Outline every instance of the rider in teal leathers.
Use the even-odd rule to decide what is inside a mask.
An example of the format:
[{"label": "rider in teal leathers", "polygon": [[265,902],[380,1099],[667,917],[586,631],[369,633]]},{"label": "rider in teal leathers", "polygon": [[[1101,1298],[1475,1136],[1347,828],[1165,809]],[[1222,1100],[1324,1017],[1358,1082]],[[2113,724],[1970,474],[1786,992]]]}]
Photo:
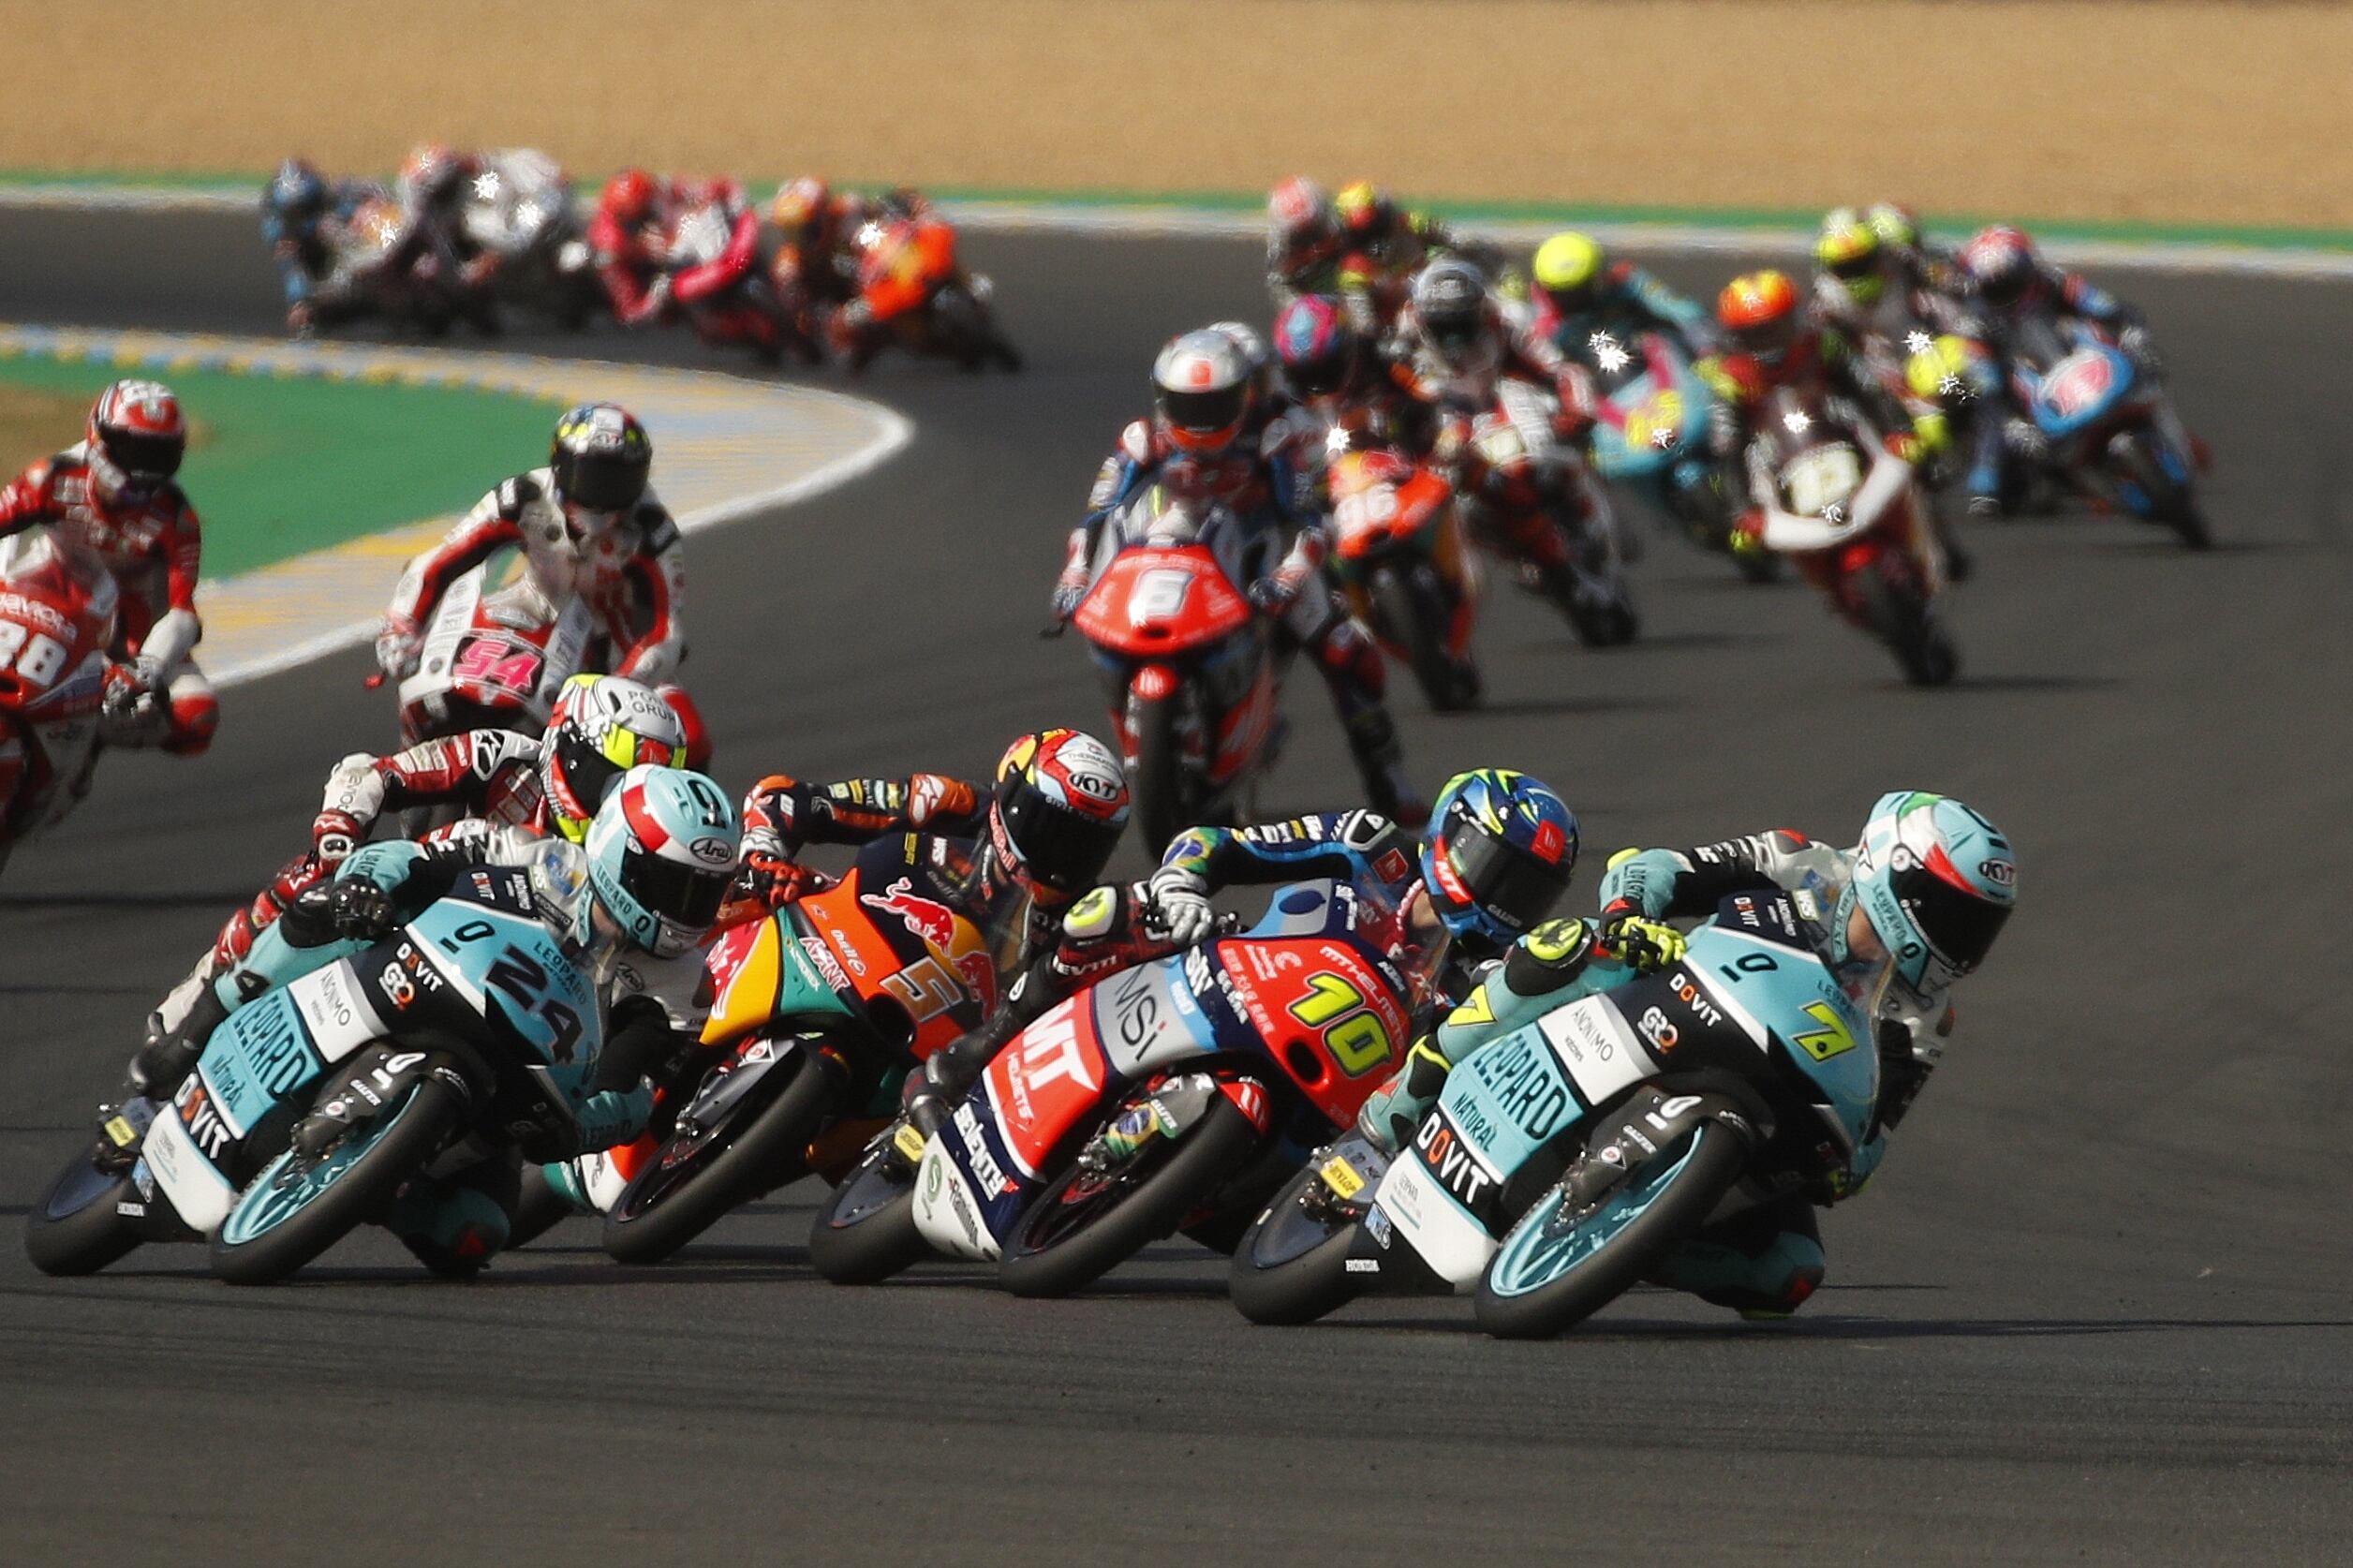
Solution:
[{"label": "rider in teal leathers", "polygon": [[1878,996],[1881,1086],[1871,1130],[1846,1168],[1818,1192],[1790,1194],[1706,1228],[1669,1257],[1657,1280],[1754,1317],[1784,1316],[1806,1299],[1824,1277],[1825,1259],[1813,1209],[1857,1193],[1884,1156],[1887,1138],[1939,1060],[1953,1018],[1947,997],[1953,984],[1982,962],[2015,904],[2016,860],[2006,839],[1989,821],[1960,802],[1928,792],[1894,791],[1877,801],[1857,848],[1845,851],[1783,829],[1686,850],[1624,851],[1611,860],[1598,921],[1556,920],[1527,935],[1471,997],[1413,1048],[1405,1067],[1367,1102],[1357,1131],[1392,1153],[1407,1142],[1456,1064],[1543,1014],[1678,961],[1685,940],[1666,919],[1712,915],[1726,895],[1777,887],[1798,896],[1800,915],[1814,919],[1823,954],[1854,996]]},{"label": "rider in teal leathers", "polygon": [[[565,1146],[535,1146],[524,1152],[534,1161],[560,1160],[628,1141],[644,1129],[652,1108],[651,1072],[693,1034],[678,1018],[677,998],[700,989],[700,946],[734,875],[740,832],[733,805],[716,784],[700,775],[646,763],[615,780],[579,847],[558,839],[517,836],[432,844],[395,840],[367,844],[346,859],[333,879],[304,889],[278,921],[261,933],[242,963],[215,984],[224,1013],[375,942],[406,924],[467,875],[494,865],[525,873],[540,918],[558,935],[595,986],[608,1017],[595,1070],[578,1076]],[[519,1169],[513,1159],[492,1159],[446,1178],[410,1180],[383,1222],[422,1261],[438,1273],[469,1278],[506,1242]],[[689,844],[716,861],[724,849],[723,866],[688,854]],[[168,1098],[169,1084],[147,1092]]]}]

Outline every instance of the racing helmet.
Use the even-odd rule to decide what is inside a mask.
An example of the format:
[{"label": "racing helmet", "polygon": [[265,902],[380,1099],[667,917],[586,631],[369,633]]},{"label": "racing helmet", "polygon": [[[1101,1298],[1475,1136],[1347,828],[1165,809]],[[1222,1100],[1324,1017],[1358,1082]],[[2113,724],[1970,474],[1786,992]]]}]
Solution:
[{"label": "racing helmet", "polygon": [[1972,283],[1978,296],[2000,309],[2014,305],[2028,295],[2038,274],[2038,262],[2032,240],[2020,229],[2005,224],[1984,228],[1961,248],[1960,268]]},{"label": "racing helmet", "polygon": [[1389,204],[1371,182],[1359,180],[1343,186],[1335,199],[1333,206],[1341,229],[1348,237],[1359,244],[1378,239],[1384,212]]},{"label": "racing helmet", "polygon": [[163,383],[124,378],[109,385],[94,403],[85,426],[86,454],[94,485],[103,500],[139,502],[150,497],[177,473],[185,454],[187,435],[185,420],[176,396]]},{"label": "racing helmet", "polygon": [[1169,341],[1157,359],[1153,370],[1156,418],[1161,430],[1178,450],[1196,454],[1212,454],[1223,451],[1239,434],[1251,407],[1254,376],[1248,359],[1228,334],[1212,327],[1187,333]]},{"label": "racing helmet", "polygon": [[466,170],[466,160],[450,146],[440,143],[424,143],[412,150],[397,176],[400,188],[413,203],[422,204],[441,200],[453,193]]},{"label": "racing helmet", "polygon": [[1606,255],[1599,244],[1585,234],[1569,230],[1550,237],[1535,250],[1531,268],[1532,280],[1562,313],[1573,315],[1592,306],[1606,265]]},{"label": "racing helmet", "polygon": [[1854,875],[1834,927],[1837,941],[1843,942],[1846,917],[1857,903],[1891,957],[1894,977],[1915,995],[1931,995],[1976,969],[1987,955],[2015,906],[2017,865],[2008,840],[1988,820],[1959,801],[1925,791],[1894,791],[1882,796],[1873,807],[1855,855]]},{"label": "racing helmet", "polygon": [[1863,220],[1887,247],[1904,250],[1916,250],[1921,243],[1921,230],[1916,214],[1905,205],[1889,200],[1872,204],[1862,214]]},{"label": "racing helmet", "polygon": [[1776,367],[1797,343],[1802,325],[1798,290],[1787,274],[1769,269],[1737,276],[1718,296],[1717,318],[1739,348],[1768,367]]},{"label": "racing helmet", "polygon": [[580,901],[574,939],[589,942],[599,916],[607,926],[632,945],[659,957],[677,957],[702,943],[716,918],[737,868],[742,835],[733,806],[714,781],[701,774],[646,762],[628,769],[595,814],[585,841],[590,898]]},{"label": "racing helmet", "polygon": [[1286,284],[1297,285],[1316,267],[1339,255],[1342,243],[1339,221],[1329,196],[1311,179],[1297,175],[1276,185],[1269,198],[1267,259],[1268,269]]},{"label": "racing helmet", "polygon": [[1865,306],[1874,303],[1883,291],[1885,282],[1882,265],[1883,239],[1876,229],[1850,209],[1842,209],[1827,216],[1813,251],[1816,266],[1835,279],[1849,298]]},{"label": "racing helmet", "polygon": [[329,194],[325,181],[318,170],[307,160],[298,156],[286,158],[278,167],[265,193],[265,205],[272,212],[283,217],[300,219],[315,217],[325,210]]},{"label": "racing helmet", "polygon": [[1415,276],[1409,298],[1416,330],[1422,340],[1448,365],[1461,365],[1473,356],[1486,331],[1488,306],[1485,276],[1475,265],[1457,258],[1437,260]]},{"label": "racing helmet", "polygon": [[542,738],[540,780],[550,821],[563,839],[581,843],[610,788],[628,769],[642,764],[674,765],[683,759],[688,739],[679,713],[653,688],[623,677],[585,673],[572,675],[561,688]]},{"label": "racing helmet", "polygon": [[630,168],[611,177],[604,186],[599,199],[599,211],[624,232],[635,230],[653,217],[658,197],[658,186],[652,176],[644,169]]},{"label": "racing helmet", "polygon": [[1478,956],[1493,956],[1546,919],[1571,885],[1579,842],[1577,820],[1561,796],[1543,782],[1512,770],[1484,769],[1461,774],[1447,781],[1434,803],[1422,855],[1423,879],[1441,921]]},{"label": "racing helmet", "polygon": [[1096,884],[1129,819],[1130,796],[1120,763],[1109,747],[1090,735],[1068,729],[1049,729],[1021,737],[1005,751],[997,767],[988,819],[989,838],[995,856],[1009,876],[1032,895],[1059,902]]},{"label": "racing helmet", "polygon": [[594,403],[576,406],[559,418],[552,440],[549,460],[560,499],[586,511],[613,516],[635,507],[644,493],[653,455],[650,438],[638,421],[616,403]]},{"label": "racing helmet", "polygon": [[1329,298],[1318,295],[1305,295],[1288,303],[1274,322],[1275,349],[1289,386],[1299,398],[1321,398],[1339,392],[1354,380],[1362,353],[1362,339]]},{"label": "racing helmet", "polygon": [[1253,398],[1262,401],[1272,395],[1274,389],[1274,357],[1264,335],[1256,329],[1240,320],[1225,320],[1214,323],[1206,330],[1225,335],[1242,356],[1250,373]]},{"label": "racing helmet", "polygon": [[813,176],[803,176],[780,187],[772,202],[771,220],[776,228],[791,238],[820,227],[832,206],[832,193],[826,181]]}]

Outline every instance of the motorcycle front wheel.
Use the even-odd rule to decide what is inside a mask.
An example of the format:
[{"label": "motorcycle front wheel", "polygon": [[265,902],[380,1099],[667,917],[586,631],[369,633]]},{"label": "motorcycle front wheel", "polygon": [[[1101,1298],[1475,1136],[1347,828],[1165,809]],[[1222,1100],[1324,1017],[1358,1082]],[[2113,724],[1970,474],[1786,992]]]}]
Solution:
[{"label": "motorcycle front wheel", "polygon": [[1236,1308],[1251,1323],[1268,1325],[1295,1325],[1314,1322],[1361,1294],[1367,1277],[1349,1273],[1346,1265],[1358,1225],[1334,1212],[1311,1213],[1304,1200],[1324,1179],[1312,1166],[1287,1183],[1246,1231],[1233,1253],[1228,1293]]},{"label": "motorcycle front wheel", "polygon": [[809,1262],[821,1276],[836,1284],[870,1284],[888,1279],[926,1256],[930,1250],[914,1223],[915,1171],[886,1135],[876,1140],[850,1174],[834,1189],[814,1217],[808,1243]]},{"label": "motorcycle front wheel", "polygon": [[1907,570],[1889,566],[1885,559],[1855,573],[1850,584],[1865,621],[1892,652],[1909,683],[1929,688],[1949,683],[1959,672],[1959,654],[1943,626],[1931,612],[1923,593]]},{"label": "motorcycle front wheel", "polygon": [[1406,652],[1407,661],[1434,712],[1458,711],[1475,704],[1478,691],[1476,680],[1458,665],[1443,644],[1442,629],[1452,614],[1432,586],[1393,565],[1377,568],[1367,589],[1374,612],[1387,638]]},{"label": "motorcycle front wheel", "polygon": [[[98,1169],[85,1153],[73,1160],[48,1183],[26,1211],[25,1246],[29,1259],[42,1273],[55,1277],[77,1277],[97,1272],[135,1250],[142,1239],[130,1221],[117,1212],[117,1203],[137,1203],[137,1192],[128,1173],[111,1175]],[[152,1202],[167,1202],[158,1194]]]}]

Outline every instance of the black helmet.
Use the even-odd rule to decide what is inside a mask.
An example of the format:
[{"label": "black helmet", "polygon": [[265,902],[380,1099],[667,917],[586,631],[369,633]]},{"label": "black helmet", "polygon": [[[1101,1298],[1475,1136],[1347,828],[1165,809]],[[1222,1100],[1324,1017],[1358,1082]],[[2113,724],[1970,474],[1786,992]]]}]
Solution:
[{"label": "black helmet", "polygon": [[645,490],[652,459],[651,441],[638,421],[617,404],[599,403],[575,406],[557,422],[549,460],[561,498],[594,512],[621,512],[634,507]]}]

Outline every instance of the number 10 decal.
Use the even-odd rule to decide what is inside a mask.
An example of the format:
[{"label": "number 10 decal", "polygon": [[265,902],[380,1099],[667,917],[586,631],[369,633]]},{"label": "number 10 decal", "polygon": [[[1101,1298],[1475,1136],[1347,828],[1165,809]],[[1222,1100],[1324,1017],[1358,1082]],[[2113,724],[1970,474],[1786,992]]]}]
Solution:
[{"label": "number 10 decal", "polygon": [[1304,1025],[1324,1030],[1324,1043],[1344,1074],[1358,1077],[1384,1064],[1392,1053],[1392,1040],[1381,1017],[1366,1008],[1363,995],[1352,982],[1328,970],[1307,977],[1308,994],[1289,1005],[1287,1012]]}]

